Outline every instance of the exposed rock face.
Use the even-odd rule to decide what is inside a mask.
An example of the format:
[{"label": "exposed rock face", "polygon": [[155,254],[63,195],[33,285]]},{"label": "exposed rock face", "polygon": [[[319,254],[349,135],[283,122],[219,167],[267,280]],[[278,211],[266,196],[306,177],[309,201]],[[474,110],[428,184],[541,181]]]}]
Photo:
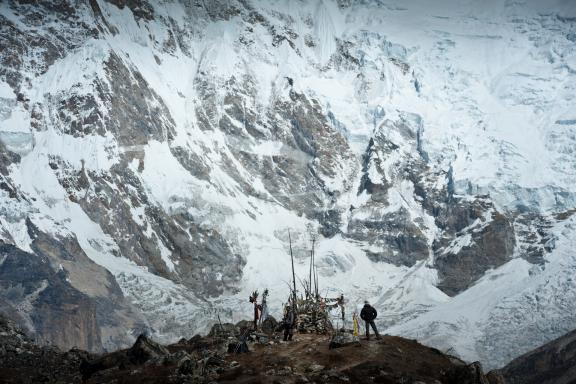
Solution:
[{"label": "exposed rock face", "polygon": [[[368,257],[377,262],[386,262],[398,265],[413,266],[417,261],[429,259],[431,252],[440,278],[439,289],[452,296],[465,290],[488,270],[504,264],[512,258],[516,240],[514,229],[509,218],[496,209],[489,197],[477,196],[471,199],[455,196],[451,186],[450,173],[436,175],[430,166],[427,154],[421,149],[420,138],[422,130],[422,121],[418,115],[403,115],[401,122],[384,121],[371,140],[363,157],[362,177],[358,194],[368,196],[368,202],[359,208],[352,207],[347,234],[355,239],[364,241],[377,246],[378,252],[367,250]],[[411,206],[420,206],[420,216],[415,219]],[[439,184],[433,180],[445,176],[445,183]]]},{"label": "exposed rock face", "polygon": [[[164,141],[174,138],[174,124],[166,107],[162,101],[149,86],[138,70],[130,70],[124,62],[116,54],[111,54],[104,64],[104,69],[106,73],[107,84],[110,84],[111,89],[103,88],[99,96],[108,111],[113,112],[105,117],[103,124],[106,128],[112,131],[120,146],[132,147],[137,150],[137,146],[146,144],[149,140]],[[93,133],[93,124],[88,123],[91,133]]]},{"label": "exposed rock face", "polygon": [[6,318],[2,315],[0,318],[0,330],[1,334],[0,339],[0,355],[3,356],[8,352],[16,352],[16,348],[22,348],[32,343],[32,340],[27,336],[25,332],[21,329],[13,322]]},{"label": "exposed rock face", "polygon": [[516,240],[512,224],[508,218],[494,209],[491,203],[480,197],[472,203],[459,201],[455,201],[449,207],[447,213],[441,212],[437,221],[443,225],[443,236],[435,242],[435,262],[442,280],[438,287],[451,296],[465,290],[489,269],[499,267],[511,259],[513,254]]},{"label": "exposed rock face", "polygon": [[10,199],[16,199],[18,195],[17,189],[14,185],[13,186],[11,180],[8,178],[9,172],[8,168],[11,164],[20,162],[20,157],[15,153],[8,151],[2,141],[0,141],[0,188],[7,194]]},{"label": "exposed rock face", "polygon": [[[244,260],[232,250],[226,241],[217,231],[204,229],[194,223],[194,218],[185,212],[175,212],[169,215],[153,203],[144,192],[144,188],[136,173],[124,163],[111,169],[109,174],[101,174],[80,169],[70,169],[71,165],[54,160],[53,164],[60,183],[68,192],[71,200],[76,201],[93,220],[99,223],[103,231],[115,239],[123,255],[134,261],[147,264],[152,272],[162,276],[175,278],[174,273],[178,271],[185,283],[196,291],[211,296],[220,295],[225,288],[232,289],[241,276],[241,270]],[[168,253],[179,262],[175,271],[173,265],[167,266],[165,258]],[[214,279],[217,273],[222,274],[222,279]],[[134,209],[142,213],[138,216],[134,216]]]},{"label": "exposed rock face", "polygon": [[1,243],[1,252],[4,261],[0,265],[1,284],[6,303],[9,307],[17,308],[32,336],[40,343],[57,345],[67,349],[75,347],[93,351],[98,351],[126,341],[127,335],[117,332],[119,326],[137,327],[139,317],[126,302],[118,284],[110,273],[90,260],[84,253],[75,238],[55,238],[41,231],[28,220],[28,229],[33,253],[24,252],[10,244]]},{"label": "exposed rock face", "polygon": [[[413,266],[418,260],[427,260],[431,252],[426,232],[433,230],[423,217],[415,221],[404,203],[414,199],[407,194],[414,194],[415,190],[411,177],[420,178],[429,170],[425,160],[418,152],[414,153],[418,147],[417,136],[422,123],[417,115],[405,115],[399,123],[385,120],[375,132],[363,156],[362,177],[357,195],[369,195],[369,201],[361,207],[351,207],[351,218],[348,224],[348,233],[353,238],[366,241],[377,246],[379,252],[368,251],[368,256],[374,261],[391,263],[397,265]],[[400,188],[391,188],[398,184]],[[425,216],[429,215],[425,212],[421,213]]]},{"label": "exposed rock face", "polygon": [[[129,8],[137,19],[143,18],[149,20],[153,19],[154,13],[153,8],[148,1],[140,0],[105,0],[108,2],[117,6],[121,9],[125,7]],[[97,5],[94,6],[97,7]]]},{"label": "exposed rock face", "polygon": [[[555,237],[551,231],[554,220],[550,218],[539,215],[529,212],[519,215],[514,221],[514,230],[515,234],[518,239],[518,244],[519,252],[529,261],[534,264],[541,265],[545,264],[545,255],[549,253],[554,249],[555,243]],[[571,210],[557,214],[556,217],[563,220],[573,214]]]},{"label": "exposed rock face", "polygon": [[576,331],[573,331],[543,346],[525,354],[517,358],[501,369],[501,374],[506,378],[506,383],[515,384],[534,384],[571,383],[576,380]]},{"label": "exposed rock face", "polygon": [[52,269],[49,259],[45,257],[40,257],[20,251],[12,245],[2,244],[0,247],[5,258],[0,268],[0,283],[4,295],[13,306],[27,304],[29,327],[35,331],[34,337],[42,343],[60,345],[70,348],[77,346],[86,349],[96,350],[101,349],[101,338],[100,329],[96,321],[96,309],[94,303],[85,295],[72,287],[66,279],[66,274],[63,270],[59,271]]},{"label": "exposed rock face", "polygon": [[39,382],[68,383],[78,383],[82,381],[82,376],[79,369],[81,362],[89,356],[87,352],[79,350],[72,350],[68,352],[63,352],[52,346],[48,347],[41,347],[36,344],[12,322],[0,315],[0,379],[5,383],[35,383]]}]

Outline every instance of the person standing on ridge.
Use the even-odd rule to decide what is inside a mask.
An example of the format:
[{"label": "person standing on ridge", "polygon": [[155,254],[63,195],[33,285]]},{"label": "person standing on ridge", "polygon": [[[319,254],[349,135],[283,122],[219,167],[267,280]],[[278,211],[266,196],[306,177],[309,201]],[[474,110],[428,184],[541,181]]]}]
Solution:
[{"label": "person standing on ridge", "polygon": [[250,303],[252,303],[254,307],[253,330],[254,328],[255,332],[258,328],[258,321],[260,317],[260,313],[262,309],[262,307],[258,304],[257,300],[258,296],[259,295],[257,290],[252,293],[252,294],[249,298]]},{"label": "person standing on ridge", "polygon": [[342,328],[344,328],[345,322],[345,305],[344,307],[345,302],[343,294],[341,294],[341,295],[337,300],[337,305],[340,307],[341,311],[342,324]]},{"label": "person standing on ridge", "polygon": [[286,341],[292,341],[293,333],[293,329],[295,325],[296,319],[296,315],[294,311],[292,306],[286,306],[285,311],[284,317],[282,323],[284,330],[284,335],[283,340]]},{"label": "person standing on ridge", "polygon": [[263,293],[261,304],[259,305],[260,309],[259,325],[262,325],[264,322],[268,317],[268,308],[267,303],[268,289],[265,289]]},{"label": "person standing on ridge", "polygon": [[374,322],[377,316],[377,312],[375,308],[370,305],[366,300],[364,306],[361,311],[360,316],[365,322],[366,332],[366,339],[370,341],[370,336],[369,327],[371,326],[374,331],[376,335],[376,339],[380,339],[380,336]]}]

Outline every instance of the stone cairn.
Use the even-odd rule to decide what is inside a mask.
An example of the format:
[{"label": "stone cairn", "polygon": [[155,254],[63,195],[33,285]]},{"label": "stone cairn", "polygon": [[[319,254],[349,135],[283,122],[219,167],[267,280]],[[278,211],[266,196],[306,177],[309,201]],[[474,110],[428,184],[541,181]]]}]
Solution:
[{"label": "stone cairn", "polygon": [[297,328],[299,333],[329,334],[333,331],[333,327],[329,319],[326,306],[321,299],[317,299],[309,296],[308,298],[299,300],[298,307],[298,313]]}]

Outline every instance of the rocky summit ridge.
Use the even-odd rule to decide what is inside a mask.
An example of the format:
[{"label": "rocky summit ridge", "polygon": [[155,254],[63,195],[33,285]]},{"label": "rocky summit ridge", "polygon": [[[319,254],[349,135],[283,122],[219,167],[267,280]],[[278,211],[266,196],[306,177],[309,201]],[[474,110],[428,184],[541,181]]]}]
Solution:
[{"label": "rocky summit ridge", "polygon": [[[97,355],[76,349],[65,352],[53,347],[38,347],[8,321],[0,319],[0,383],[109,383],[113,382],[132,383],[346,383],[354,382],[456,384],[503,384],[503,378],[494,371],[485,375],[479,363],[468,364],[455,357],[444,355],[440,351],[423,346],[414,341],[387,335],[380,340],[355,342],[344,345],[336,349],[328,349],[329,337],[310,334],[297,335],[295,340],[287,343],[272,334],[248,334],[237,326],[215,327],[208,337],[197,336],[164,346],[141,334],[129,349]],[[238,354],[233,347],[241,336],[246,336],[249,352]]]}]

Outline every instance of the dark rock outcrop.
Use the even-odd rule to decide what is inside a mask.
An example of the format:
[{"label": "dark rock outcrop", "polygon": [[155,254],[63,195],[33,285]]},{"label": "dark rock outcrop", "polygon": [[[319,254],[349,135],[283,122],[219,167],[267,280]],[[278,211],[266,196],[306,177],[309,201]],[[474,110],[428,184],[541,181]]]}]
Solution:
[{"label": "dark rock outcrop", "polygon": [[503,368],[500,371],[508,384],[568,384],[576,382],[576,330],[569,333],[515,359]]},{"label": "dark rock outcrop", "polygon": [[83,380],[79,370],[81,362],[88,357],[89,353],[76,349],[64,352],[52,346],[38,346],[20,329],[14,323],[6,319],[0,312],[0,382],[19,384],[24,383],[28,384],[39,383],[79,383]]},{"label": "dark rock outcrop", "polygon": [[474,204],[464,203],[458,203],[449,208],[452,212],[448,217],[444,236],[453,233],[453,237],[443,237],[436,241],[434,245],[435,253],[435,265],[438,270],[441,281],[438,287],[446,293],[452,296],[468,288],[489,269],[499,267],[511,259],[513,253],[516,240],[511,220],[495,210],[488,201],[477,200]]},{"label": "dark rock outcrop", "polygon": [[163,346],[155,342],[148,338],[144,335],[140,335],[132,347],[126,351],[126,354],[131,361],[136,364],[142,364],[147,361],[156,358],[164,357],[170,354],[169,353],[168,350]]},{"label": "dark rock outcrop", "polygon": [[[375,262],[385,262],[397,265],[413,266],[417,261],[427,259],[431,253],[426,233],[428,229],[421,220],[414,220],[408,209],[408,202],[417,196],[417,182],[429,171],[426,161],[416,150],[418,146],[417,136],[422,122],[418,115],[406,114],[400,123],[396,123],[386,120],[375,130],[374,135],[370,140],[362,159],[362,175],[358,195],[366,194],[370,199],[360,207],[351,207],[347,231],[346,235],[356,240],[364,241],[377,247],[380,251],[366,250],[368,257]],[[394,196],[390,196],[390,189],[403,183],[414,185],[414,196],[402,196],[399,190],[393,190]],[[403,203],[393,202],[400,199]]]},{"label": "dark rock outcrop", "polygon": [[46,256],[30,254],[20,250],[12,245],[0,243],[0,253],[4,259],[0,267],[0,289],[9,302],[18,305],[25,303],[30,307],[27,312],[29,328],[34,331],[34,337],[42,343],[56,344],[66,348],[77,346],[89,350],[98,350],[102,349],[100,329],[96,322],[96,307],[94,302],[86,295],[74,288],[67,280],[66,274],[63,270],[53,269],[50,261]]},{"label": "dark rock outcrop", "polygon": [[496,373],[492,372],[487,375],[484,374],[482,366],[479,362],[474,362],[470,364],[465,364],[464,362],[453,359],[455,365],[447,373],[449,380],[455,383],[468,384],[498,384],[502,383],[502,378]]},{"label": "dark rock outcrop", "polygon": [[[30,246],[33,253],[23,251],[12,244],[0,243],[0,286],[4,303],[7,308],[20,308],[15,313],[34,338],[41,343],[56,345],[65,349],[76,347],[95,352],[103,350],[102,328],[108,327],[112,329],[136,327],[140,319],[127,302],[118,284],[111,273],[88,258],[74,237],[54,237],[40,230],[28,218],[27,222],[28,234],[32,242]],[[119,344],[128,343],[130,339],[124,332],[107,331],[107,343]]]}]

